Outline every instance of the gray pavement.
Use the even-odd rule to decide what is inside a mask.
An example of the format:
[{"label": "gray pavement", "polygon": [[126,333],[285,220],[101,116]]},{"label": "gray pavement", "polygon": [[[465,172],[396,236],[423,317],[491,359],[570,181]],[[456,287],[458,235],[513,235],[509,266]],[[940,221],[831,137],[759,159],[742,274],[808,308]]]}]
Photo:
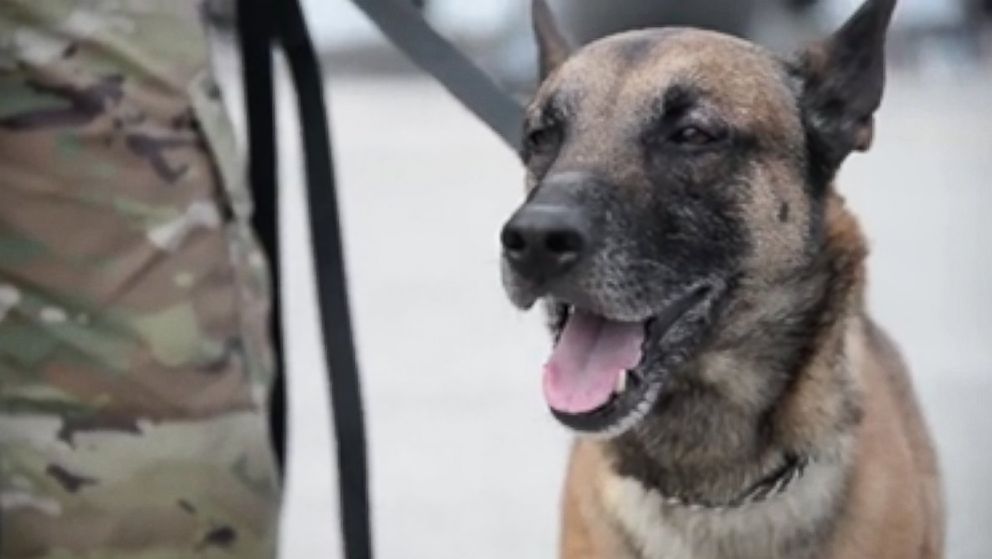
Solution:
[{"label": "gray pavement", "polygon": [[[538,315],[516,313],[503,298],[498,279],[497,229],[518,201],[523,177],[514,155],[436,86],[428,81],[350,80],[332,85],[332,111],[360,353],[370,424],[374,519],[380,558],[544,558],[554,556],[557,506],[568,437],[544,411],[539,384],[539,367],[548,350]],[[892,81],[872,154],[852,158],[842,176],[843,191],[861,216],[872,242],[870,302],[875,315],[900,343],[913,368],[942,455],[951,517],[950,559],[989,559],[992,548],[992,448],[988,431],[992,418],[992,257],[990,233],[992,158],[992,82],[956,77],[939,79],[897,75]],[[300,184],[299,149],[287,113],[280,115],[287,187],[285,257],[293,434],[283,551],[291,559],[336,556],[338,539],[331,449]]]}]

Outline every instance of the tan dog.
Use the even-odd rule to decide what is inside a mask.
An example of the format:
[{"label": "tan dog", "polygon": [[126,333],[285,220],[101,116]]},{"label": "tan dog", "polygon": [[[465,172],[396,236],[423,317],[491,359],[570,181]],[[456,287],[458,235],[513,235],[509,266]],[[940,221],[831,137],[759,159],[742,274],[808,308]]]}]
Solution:
[{"label": "tan dog", "polygon": [[908,376],[894,347],[867,316],[864,303],[865,239],[831,181],[849,153],[869,148],[884,81],[884,41],[895,0],[869,0],[836,34],[792,59],[781,59],[744,40],[693,29],[641,30],[608,37],[571,53],[541,0],[534,10],[544,81],[529,108],[524,156],[528,170],[528,197],[502,231],[505,288],[514,303],[525,309],[540,299],[548,309],[556,345],[544,372],[544,393],[557,419],[582,434],[575,446],[565,491],[562,557],[625,559],[930,559],[942,556],[943,518],[936,461]]}]

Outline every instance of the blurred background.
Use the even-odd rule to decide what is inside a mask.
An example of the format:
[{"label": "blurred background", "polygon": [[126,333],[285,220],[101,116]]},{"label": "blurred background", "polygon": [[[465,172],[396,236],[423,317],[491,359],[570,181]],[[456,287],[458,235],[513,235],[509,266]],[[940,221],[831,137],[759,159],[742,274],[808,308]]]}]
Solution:
[{"label": "blurred background", "polygon": [[[352,291],[370,432],[372,493],[377,550],[383,558],[553,558],[557,537],[558,498],[570,436],[544,410],[538,373],[550,346],[537,313],[519,314],[506,302],[499,284],[497,231],[521,198],[523,173],[515,155],[434,82],[411,66],[348,1],[309,0],[308,17],[325,61]],[[870,305],[876,318],[898,340],[912,368],[942,458],[950,517],[949,559],[992,558],[992,264],[992,109],[992,3],[988,0],[900,0],[891,37],[889,83],[870,154],[851,157],[838,181],[871,238]],[[291,409],[291,449],[283,550],[285,558],[332,557],[338,552],[336,493],[324,370],[318,339],[296,120],[288,88],[282,83],[279,115],[284,199],[284,263]],[[707,27],[745,36],[786,54],[833,29],[857,8],[858,0],[558,0],[552,3],[570,35],[580,43],[623,28],[676,24]],[[507,88],[524,97],[534,86],[534,55],[527,0],[421,0],[425,16]],[[233,45],[219,33],[217,62],[236,122],[244,129]],[[219,2],[214,15],[222,29],[230,15]]]}]

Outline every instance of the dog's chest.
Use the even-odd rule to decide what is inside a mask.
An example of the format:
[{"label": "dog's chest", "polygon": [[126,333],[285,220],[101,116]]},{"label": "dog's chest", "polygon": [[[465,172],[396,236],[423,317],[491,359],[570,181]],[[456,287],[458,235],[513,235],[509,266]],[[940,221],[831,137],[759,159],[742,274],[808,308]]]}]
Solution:
[{"label": "dog's chest", "polygon": [[605,481],[602,494],[605,507],[625,533],[624,538],[636,552],[635,559],[811,559],[822,546],[839,493],[843,484],[841,470],[834,465],[813,465],[789,490],[766,501],[726,510],[695,510],[667,505],[662,496],[630,478],[610,477]]}]

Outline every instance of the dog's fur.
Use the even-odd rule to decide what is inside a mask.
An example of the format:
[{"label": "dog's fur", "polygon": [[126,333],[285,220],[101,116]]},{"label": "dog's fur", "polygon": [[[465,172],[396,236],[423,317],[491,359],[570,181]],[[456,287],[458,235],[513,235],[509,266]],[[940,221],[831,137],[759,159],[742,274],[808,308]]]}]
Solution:
[{"label": "dog's fur", "polygon": [[[849,152],[868,149],[884,80],[883,41],[895,0],[869,0],[839,32],[791,59],[781,59],[748,42],[716,33],[687,29],[642,30],[603,39],[572,53],[542,0],[536,0],[534,13],[544,81],[529,108],[524,156],[528,169],[528,201],[553,195],[597,212],[597,251],[559,284],[543,293],[507,270],[504,277],[512,299],[523,307],[540,297],[560,298],[619,320],[641,320],[662,308],[677,287],[705,282],[716,295],[656,343],[657,353],[647,365],[668,375],[660,396],[646,417],[620,435],[607,439],[581,438],[574,447],[565,490],[561,557],[617,559],[928,559],[942,557],[943,518],[936,459],[907,374],[895,348],[866,315],[864,297],[866,245],[858,225],[831,182]],[[779,466],[788,455],[810,460],[803,474],[783,492],[763,501],[724,509],[690,504],[726,502]],[[688,504],[672,504],[672,495]]]}]

